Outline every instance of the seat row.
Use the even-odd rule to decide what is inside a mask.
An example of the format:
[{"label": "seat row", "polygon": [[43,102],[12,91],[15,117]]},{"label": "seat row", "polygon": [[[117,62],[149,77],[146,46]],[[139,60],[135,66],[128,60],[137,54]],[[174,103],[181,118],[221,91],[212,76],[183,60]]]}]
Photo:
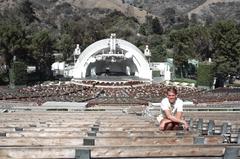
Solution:
[{"label": "seat row", "polygon": [[[56,111],[47,111],[42,109],[38,109],[34,111],[25,110],[1,113],[0,118],[0,159],[9,158],[75,158],[79,159],[102,158],[167,158],[171,157],[192,158],[222,158],[229,159],[233,157],[238,157],[240,148],[239,144],[231,142],[225,142],[226,135],[231,131],[234,126],[238,127],[236,123],[232,124],[221,122],[224,120],[204,120],[200,118],[194,118],[194,114],[190,114],[186,117],[191,127],[190,131],[179,130],[177,131],[159,131],[158,123],[147,118],[136,112],[136,113],[125,111],[127,107],[123,105],[114,105],[109,109],[103,109],[99,106],[94,109],[94,107],[82,109],[75,111],[59,111],[56,105]],[[128,107],[128,109],[136,109],[136,105],[132,108]],[[142,105],[139,105],[139,110],[142,110]]]}]

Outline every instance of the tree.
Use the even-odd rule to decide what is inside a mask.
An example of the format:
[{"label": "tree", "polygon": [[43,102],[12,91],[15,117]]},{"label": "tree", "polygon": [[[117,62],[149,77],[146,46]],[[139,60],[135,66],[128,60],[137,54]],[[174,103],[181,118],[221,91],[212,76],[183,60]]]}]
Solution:
[{"label": "tree", "polygon": [[25,63],[23,62],[18,61],[14,61],[12,64],[12,67],[10,75],[11,76],[13,76],[9,78],[13,80],[14,81],[11,81],[13,85],[21,85],[26,84],[27,80],[27,67]]},{"label": "tree", "polygon": [[207,27],[201,26],[192,26],[188,28],[187,31],[191,41],[192,41],[193,45],[193,53],[192,57],[199,60],[200,61],[205,61],[212,57],[211,52],[211,43],[209,29]]},{"label": "tree", "polygon": [[31,47],[32,51],[32,55],[36,63],[36,68],[37,70],[40,74],[40,79],[43,80],[48,79],[50,76],[51,69],[51,65],[54,61],[53,53],[54,49],[54,40],[51,36],[49,31],[43,30],[40,31],[35,33],[34,33],[32,37]]},{"label": "tree", "polygon": [[182,78],[187,75],[186,72],[188,64],[188,59],[191,59],[194,51],[192,41],[188,33],[188,30],[184,29],[179,29],[181,30],[176,30],[171,32],[169,36],[169,39],[171,43],[171,47],[173,48],[174,52],[173,57],[174,61],[174,65],[175,65],[181,78]]},{"label": "tree", "polygon": [[26,36],[26,32],[22,25],[18,23],[0,22],[0,53],[5,57],[4,59],[6,60],[6,64],[9,68],[11,66],[10,63],[12,62],[13,56],[19,57],[23,57],[24,58],[26,52],[28,40]]},{"label": "tree", "polygon": [[171,24],[169,25],[173,25],[176,21],[176,17],[175,19],[176,13],[176,12],[174,8],[166,8],[163,13],[163,15],[165,18],[166,23]]},{"label": "tree", "polygon": [[65,36],[68,35],[72,40],[73,44],[80,44],[80,46],[84,48],[88,46],[94,42],[105,37],[105,35],[103,27],[100,21],[100,24],[98,24],[94,21],[92,19],[88,19],[88,21],[65,21],[62,23],[61,30],[61,34]]},{"label": "tree", "polygon": [[157,46],[151,49],[151,55],[152,53],[151,57],[151,61],[154,62],[161,62],[165,61],[166,57],[166,53],[167,55],[166,50],[166,49],[161,46],[163,45],[157,45]]},{"label": "tree", "polygon": [[164,40],[163,37],[157,34],[155,34],[148,36],[148,39],[149,47],[151,51],[151,61],[155,62],[164,61],[166,60],[166,56],[167,54],[166,49],[164,44]]},{"label": "tree", "polygon": [[235,22],[231,21],[221,21],[214,24],[211,29],[212,51],[213,56],[213,60],[216,64],[216,65],[215,69],[217,74],[222,77],[226,77],[229,75],[233,76],[234,75],[238,75],[240,68],[240,31]]},{"label": "tree", "polygon": [[62,34],[58,40],[57,42],[57,46],[56,46],[58,51],[63,54],[63,59],[61,60],[65,61],[71,56],[72,56],[74,48],[74,44],[73,40],[69,34]]},{"label": "tree", "polygon": [[146,35],[146,33],[145,24],[141,24],[139,28],[139,33],[142,35]]},{"label": "tree", "polygon": [[199,19],[198,14],[194,13],[193,12],[190,16],[190,23],[193,24],[198,24],[199,23]]},{"label": "tree", "polygon": [[33,22],[35,21],[33,20],[38,20],[32,7],[32,3],[28,0],[24,0],[24,1],[20,3],[18,9],[23,18],[24,21],[27,25]]},{"label": "tree", "polygon": [[145,29],[146,35],[148,35],[153,34],[153,30],[151,29],[153,29],[152,25],[153,17],[151,16],[146,16],[145,20],[146,19],[145,25]]},{"label": "tree", "polygon": [[205,63],[200,63],[198,68],[197,71],[197,82],[198,86],[208,86],[206,87],[211,88],[213,86],[214,74],[214,65],[212,63],[204,62]]},{"label": "tree", "polygon": [[164,33],[163,32],[163,28],[160,23],[157,17],[155,17],[152,21],[152,29],[153,33],[160,34]]}]

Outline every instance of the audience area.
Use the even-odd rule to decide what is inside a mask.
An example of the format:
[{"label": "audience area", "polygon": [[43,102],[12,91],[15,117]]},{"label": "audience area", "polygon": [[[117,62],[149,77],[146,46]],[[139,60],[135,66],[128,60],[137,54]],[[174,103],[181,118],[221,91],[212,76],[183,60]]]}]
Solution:
[{"label": "audience area", "polygon": [[[7,100],[27,102],[35,102],[39,105],[47,101],[63,101],[84,102],[88,101],[95,104],[98,103],[113,103],[145,104],[149,102],[160,102],[165,95],[167,88],[171,86],[164,83],[157,83],[153,84],[136,81],[130,81],[123,83],[120,82],[116,83],[107,82],[85,81],[81,82],[62,82],[41,84],[27,87],[18,88],[13,91],[7,91],[7,89],[1,90],[0,95],[0,100]],[[220,88],[212,90],[208,90],[200,89],[195,87],[183,86],[177,86],[178,93],[180,98],[184,100],[191,101],[195,103],[209,103],[216,102],[235,101],[239,101],[240,92],[240,88]]]}]

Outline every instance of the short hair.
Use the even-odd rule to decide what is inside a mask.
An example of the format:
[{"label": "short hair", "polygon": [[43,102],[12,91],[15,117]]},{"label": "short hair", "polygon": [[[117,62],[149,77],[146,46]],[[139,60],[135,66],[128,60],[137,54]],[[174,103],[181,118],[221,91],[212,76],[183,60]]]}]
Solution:
[{"label": "short hair", "polygon": [[173,94],[177,95],[177,89],[174,87],[170,87],[168,88],[167,89],[167,93],[170,92],[175,93]]}]

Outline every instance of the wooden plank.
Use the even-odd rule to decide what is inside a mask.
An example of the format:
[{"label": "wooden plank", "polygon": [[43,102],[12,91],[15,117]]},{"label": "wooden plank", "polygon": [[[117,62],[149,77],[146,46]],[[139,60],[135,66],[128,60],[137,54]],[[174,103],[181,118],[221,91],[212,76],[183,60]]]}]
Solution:
[{"label": "wooden plank", "polygon": [[51,120],[55,120],[60,121],[65,119],[68,120],[80,120],[78,121],[84,120],[86,119],[90,121],[93,120],[100,119],[104,121],[118,120],[121,121],[121,120],[126,121],[131,120],[133,121],[137,119],[144,121],[145,121],[145,118],[141,117],[133,116],[117,116],[111,117],[109,116],[104,118],[104,116],[96,116],[89,114],[89,116],[80,116],[76,117],[72,116],[73,117],[65,116],[51,116],[51,114],[50,114],[46,116],[37,116],[33,117],[29,116],[30,117],[13,116],[6,116],[1,119],[0,120],[3,121],[33,121],[35,120],[40,121],[45,120],[43,121]]},{"label": "wooden plank", "polygon": [[0,150],[0,157],[1,159],[6,158],[16,158],[20,159],[35,158],[57,158],[75,158],[75,148],[57,148],[49,147],[51,148],[27,147],[15,147],[17,148],[11,147],[12,148],[1,147]]},{"label": "wooden plank", "polygon": [[235,121],[239,121],[240,119],[239,112],[217,112],[211,111],[213,112],[198,112],[194,113],[190,112],[186,112],[184,113],[185,117],[190,118],[204,118],[206,120],[222,120]]},{"label": "wooden plank", "polygon": [[176,146],[168,146],[164,145],[166,146],[156,147],[123,147],[120,149],[116,147],[112,147],[107,149],[106,151],[106,148],[97,148],[93,147],[92,150],[91,156],[94,158],[98,158],[105,157],[105,158],[110,157],[147,157],[145,156],[152,157],[165,157],[174,156],[178,157],[193,156],[199,157],[200,156],[209,156],[207,157],[214,156],[222,156],[224,152],[224,148],[222,147],[208,147],[210,146],[202,147],[191,146],[191,148],[189,144],[188,146],[182,145],[182,147]]},{"label": "wooden plank", "polygon": [[193,143],[193,139],[192,137],[188,138],[178,138],[174,137],[170,138],[171,137],[167,138],[151,137],[134,137],[132,138],[112,138],[104,140],[101,138],[96,138],[95,141],[95,146],[102,146],[106,145],[117,146],[136,146],[140,145],[144,146],[153,145],[166,145],[170,144],[172,145],[176,144],[180,145],[187,144],[191,144]]},{"label": "wooden plank", "polygon": [[128,127],[134,125],[138,126],[139,127],[150,126],[154,127],[156,126],[155,123],[151,122],[140,121],[138,120],[126,122],[122,121],[118,122],[117,120],[115,121],[103,121],[95,119],[95,120],[90,121],[86,119],[84,122],[84,120],[74,121],[36,121],[26,122],[22,121],[12,122],[1,121],[1,122],[5,122],[0,124],[0,127],[34,127],[32,126],[39,127],[55,127],[59,126],[63,127],[80,126],[84,126],[97,124],[100,126],[102,126],[107,127],[105,126],[114,127],[124,127],[125,125]]},{"label": "wooden plank", "polygon": [[[114,146],[110,147],[106,146],[96,147],[89,147],[91,150],[91,157],[96,158],[105,158],[110,157],[114,158],[125,157],[145,157],[143,158],[150,157],[197,157],[223,157],[225,149],[230,145],[225,144],[221,145],[174,145],[176,146],[170,145],[148,146]],[[32,158],[75,158],[76,149],[88,149],[88,147],[82,147],[76,146],[78,147],[14,147],[8,148],[10,147],[4,147],[0,148],[0,158],[17,158],[21,159]],[[236,147],[239,148],[239,146]]]},{"label": "wooden plank", "polygon": [[[196,132],[188,132],[190,131],[185,132],[179,131],[148,131],[142,130],[144,131],[101,131],[95,132],[97,137],[135,137],[139,136],[148,137],[171,137],[176,136],[177,133],[182,133],[181,137],[199,136],[200,135]],[[5,131],[4,136],[9,137],[79,137],[88,136],[86,135],[92,131],[40,131],[42,132],[34,131],[16,131],[14,132],[6,132]]]},{"label": "wooden plank", "polygon": [[192,132],[184,131],[186,132],[178,131],[149,131],[144,130],[140,131],[100,131],[95,134],[99,137],[120,137],[129,136],[134,137],[139,136],[143,136],[160,137],[176,137],[178,132],[182,133],[183,134],[179,137],[185,137],[196,136],[200,135],[196,132]]},{"label": "wooden plank", "polygon": [[[101,121],[101,123],[117,123],[115,122],[122,124],[125,122],[125,124],[129,123],[130,124],[135,124],[133,123],[139,124],[143,124],[154,123],[150,121],[149,121],[145,118],[136,118],[138,117],[130,118],[115,118],[117,119],[109,118],[105,118],[101,117],[99,118],[97,117],[89,119],[90,118],[74,118],[72,119],[67,117],[65,118],[54,118],[49,116],[46,118],[43,117],[39,118],[31,118],[33,117],[26,118],[22,118],[16,117],[18,118],[5,117],[5,119],[0,119],[0,121],[8,123],[18,123],[22,122],[27,123],[36,123],[40,122],[51,123],[60,123],[64,122],[69,123],[71,122],[76,123],[91,123],[95,121]],[[0,123],[3,124],[5,123]]]},{"label": "wooden plank", "polygon": [[6,137],[23,137],[27,138],[28,136],[28,138],[33,137],[37,138],[46,137],[53,137],[57,138],[56,137],[60,138],[67,137],[82,137],[87,136],[87,131],[55,131],[49,132],[51,131],[45,132],[29,131],[21,131],[19,132],[6,132]]},{"label": "wooden plank", "polygon": [[37,122],[23,122],[15,123],[11,123],[7,122],[9,123],[4,123],[0,124],[0,128],[5,127],[26,127],[24,128],[31,127],[66,127],[64,128],[73,127],[91,127],[94,123],[95,122],[89,123],[44,123],[44,124]]},{"label": "wooden plank", "polygon": [[[92,128],[82,127],[72,127],[65,129],[67,128],[61,127],[52,128],[44,127],[40,128],[32,127],[23,127],[23,130],[21,131],[34,131],[39,132],[48,131],[46,132],[51,131],[49,132],[53,131],[51,132],[55,131],[53,132],[58,131],[90,131],[91,129]],[[0,132],[14,132],[16,131],[14,127],[13,128],[3,127],[5,128],[0,128]]]},{"label": "wooden plank", "polygon": [[63,115],[61,114],[67,115],[71,114],[75,116],[79,115],[82,116],[86,116],[90,114],[95,115],[107,115],[107,114],[111,116],[111,114],[122,116],[125,115],[134,115],[132,114],[128,114],[121,111],[114,111],[116,112],[111,111],[107,111],[95,110],[97,111],[92,110],[90,111],[85,110],[81,111],[72,112],[62,111],[45,111],[43,112],[39,111],[41,112],[36,111],[36,112],[29,111],[19,112],[3,113],[1,114],[8,115],[12,115],[19,116],[23,114],[27,114],[31,116],[38,115],[48,115],[50,114],[54,116],[58,116]]},{"label": "wooden plank", "polygon": [[[23,130],[21,131],[36,131],[40,132],[45,131],[91,131],[91,127],[68,127],[67,129],[64,127],[22,127]],[[143,130],[143,127],[99,127],[99,131],[139,131]],[[15,131],[16,131],[15,128],[2,127],[4,128],[0,128],[0,132]],[[159,128],[157,127],[148,127],[144,130],[147,131],[159,131]]]},{"label": "wooden plank", "polygon": [[[139,136],[141,137],[84,137],[63,137],[59,138],[55,137],[43,137],[39,138],[33,137],[11,137],[1,138],[0,143],[1,146],[31,146],[29,145],[42,146],[74,146],[83,145],[83,139],[92,139],[95,141],[95,145],[98,146],[102,146],[106,145],[113,146],[125,146],[136,145],[134,146],[141,145],[174,145],[178,145],[193,144],[194,138],[192,137],[186,137],[182,138],[174,137],[145,137]],[[223,137],[221,136],[206,136],[204,140],[204,144],[221,144],[223,141]]]},{"label": "wooden plank", "polygon": [[0,143],[1,146],[42,146],[46,145],[45,146],[49,145],[54,146],[64,146],[62,145],[69,146],[74,146],[83,145],[83,138],[33,138],[16,138],[10,137],[12,138],[1,138]]},{"label": "wooden plank", "polygon": [[[94,112],[88,111],[90,112],[71,112],[73,113],[65,112],[34,112],[18,112],[4,113],[0,113],[4,116],[13,116],[18,117],[24,115],[26,115],[25,114],[33,117],[37,115],[47,116],[51,114],[53,118],[54,117],[62,116],[67,116],[71,118],[70,114],[77,117],[87,117],[98,116],[109,115],[104,117],[114,117],[112,118],[123,116],[128,117],[132,117],[136,115],[134,114],[128,114],[121,112],[100,112],[102,111],[96,112],[98,111]],[[90,115],[92,116],[89,116]]]},{"label": "wooden plank", "polygon": [[[100,120],[103,122],[119,122],[126,123],[131,122],[129,123],[138,122],[143,122],[147,123],[146,119],[142,117],[135,117],[137,116],[127,118],[125,117],[105,117],[107,118],[95,116],[95,117],[73,117],[65,116],[53,117],[49,114],[48,116],[44,116],[38,117],[40,116],[31,117],[31,116],[24,118],[20,116],[18,117],[8,116],[4,116],[2,120],[1,118],[0,121],[5,122],[37,122],[35,121],[44,122],[60,122],[64,121],[69,122],[73,121],[74,122],[86,122],[86,120],[90,122],[92,121]],[[224,119],[223,117],[223,120],[214,120],[214,121],[216,124],[217,125],[227,121],[229,121],[229,124],[239,124],[240,126],[240,121],[236,121],[236,119],[233,119],[233,121],[228,120],[230,119]],[[204,120],[204,122],[207,122],[207,120]],[[90,116],[92,115],[90,114],[89,114]]]},{"label": "wooden plank", "polygon": [[127,118],[122,117],[116,118],[117,117],[113,118],[96,117],[88,118],[73,118],[73,119],[69,117],[62,117],[64,116],[57,118],[51,117],[51,115],[47,116],[48,117],[41,116],[41,118],[31,117],[27,118],[15,117],[14,118],[8,117],[3,118],[5,119],[0,119],[0,121],[5,122],[31,122],[33,121],[38,122],[36,121],[43,122],[52,122],[57,121],[55,122],[68,121],[77,121],[79,122],[84,121],[88,121],[90,122],[98,120],[99,121],[112,123],[111,122],[127,123],[129,122],[131,123],[136,122],[136,123],[140,122],[145,123],[150,123],[144,118],[135,117]]},{"label": "wooden plank", "polygon": [[24,119],[27,119],[27,121],[40,120],[62,120],[66,119],[71,120],[82,120],[86,119],[90,120],[99,119],[112,121],[110,120],[119,120],[119,121],[123,120],[127,121],[129,120],[133,120],[140,119],[144,121],[144,119],[143,117],[131,116],[112,116],[112,117],[107,115],[99,116],[90,114],[87,116],[70,116],[72,115],[66,116],[62,115],[56,116],[51,116],[51,114],[50,114],[43,116],[36,114],[38,115],[34,116],[22,117],[24,115],[24,116],[26,115],[27,116],[27,114],[24,114],[21,116],[2,116],[0,120],[5,121],[14,121],[12,120],[20,121],[24,121]]},{"label": "wooden plank", "polygon": [[[143,130],[143,127],[99,127],[99,131],[139,131]],[[159,128],[157,127],[145,127],[145,129],[144,127],[145,131],[159,131]]]},{"label": "wooden plank", "polygon": [[[68,122],[52,123],[48,122],[44,123],[36,122],[13,122],[15,123],[8,122],[2,123],[0,124],[0,128],[3,127],[67,127],[90,127],[94,125],[96,123],[94,122],[83,122],[83,124],[80,120],[79,122],[72,122],[66,123]],[[121,123],[114,123],[110,122],[112,123],[101,123],[100,126],[103,127],[139,127],[146,128],[151,126],[152,127],[156,126],[151,123],[125,123],[127,124]]]},{"label": "wooden plank", "polygon": [[222,144],[224,140],[224,137],[223,136],[213,135],[207,135],[209,136],[204,136],[204,144]]},{"label": "wooden plank", "polygon": [[[100,119],[88,120],[89,119],[83,120],[70,120],[66,119],[65,121],[64,119],[62,120],[55,121],[53,120],[33,121],[2,121],[1,120],[0,127],[28,127],[26,126],[33,127],[31,126],[40,127],[64,127],[71,127],[81,126],[85,124],[94,124],[99,121],[100,125],[107,126],[115,125],[119,127],[123,127],[126,125],[131,126],[132,124],[137,125],[142,125],[157,126],[152,122],[141,120],[135,119],[131,121],[127,121],[111,120],[104,120]],[[237,128],[236,129],[240,127],[240,124],[233,124],[229,123],[227,124],[233,128]],[[203,123],[202,131],[203,130],[207,130],[208,124],[209,123]],[[220,125],[218,124],[215,125],[215,130],[219,130]],[[197,124],[194,121],[193,126]]]}]

